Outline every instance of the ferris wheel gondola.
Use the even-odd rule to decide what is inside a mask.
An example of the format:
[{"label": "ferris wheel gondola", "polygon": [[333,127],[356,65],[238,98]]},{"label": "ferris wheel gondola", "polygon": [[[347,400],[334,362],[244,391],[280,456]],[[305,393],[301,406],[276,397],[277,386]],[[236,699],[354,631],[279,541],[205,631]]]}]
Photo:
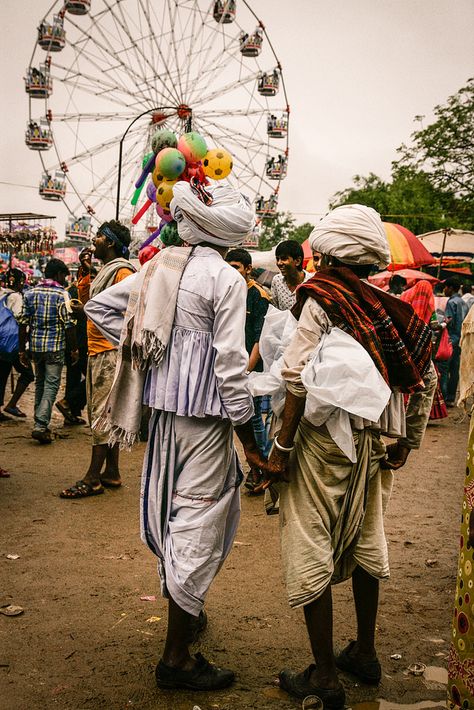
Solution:
[{"label": "ferris wheel gondola", "polygon": [[[159,4],[150,0],[114,0],[58,0],[50,11],[51,15],[40,20],[37,39],[25,81],[25,88],[29,96],[29,121],[38,123],[37,114],[47,117],[50,144],[39,149],[27,140],[28,148],[38,151],[43,171],[40,193],[45,199],[63,199],[72,216],[86,212],[101,222],[115,212],[119,142],[123,142],[120,212],[121,218],[130,220],[141,205],[131,204],[136,177],[157,128],[170,129],[178,135],[191,128],[203,135],[211,146],[221,147],[233,156],[234,169],[230,177],[254,200],[261,194],[275,206],[281,180],[285,177],[288,160],[288,133],[289,109],[282,69],[263,23],[247,1],[164,0]],[[285,170],[268,172],[267,165],[272,156],[276,162],[283,149]],[[52,190],[46,186],[56,172],[61,173],[61,189]],[[279,121],[269,130],[270,116]],[[44,102],[44,112],[36,110],[40,100]]]}]

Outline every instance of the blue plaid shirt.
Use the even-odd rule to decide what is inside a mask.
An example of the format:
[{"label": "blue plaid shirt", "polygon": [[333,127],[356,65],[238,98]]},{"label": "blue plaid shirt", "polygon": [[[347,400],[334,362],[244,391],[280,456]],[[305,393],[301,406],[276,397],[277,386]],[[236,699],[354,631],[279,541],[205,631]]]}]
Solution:
[{"label": "blue plaid shirt", "polygon": [[64,351],[66,346],[65,330],[75,324],[65,305],[65,289],[55,282],[45,281],[27,291],[24,295],[22,312],[18,320],[19,324],[29,327],[29,339],[31,352],[37,352],[46,353]]}]

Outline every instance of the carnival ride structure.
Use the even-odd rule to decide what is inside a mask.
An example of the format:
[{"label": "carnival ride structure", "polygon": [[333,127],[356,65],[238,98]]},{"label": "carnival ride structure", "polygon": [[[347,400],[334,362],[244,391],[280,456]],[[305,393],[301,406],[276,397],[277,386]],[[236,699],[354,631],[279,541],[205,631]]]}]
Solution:
[{"label": "carnival ride structure", "polygon": [[263,218],[276,214],[280,185],[287,173],[288,160],[289,108],[282,68],[264,24],[247,0],[139,0],[58,0],[39,22],[38,33],[25,79],[25,89],[30,100],[25,143],[38,154],[43,169],[38,191],[45,200],[63,201],[74,218],[86,213],[95,221],[109,220],[115,209],[118,174],[118,144],[123,141],[121,172],[120,218],[130,222],[139,207],[131,203],[135,178],[144,157],[150,149],[152,137],[159,128],[172,130],[178,135],[190,130],[198,131],[210,145],[225,149],[234,157],[231,177],[255,203],[257,214]]}]

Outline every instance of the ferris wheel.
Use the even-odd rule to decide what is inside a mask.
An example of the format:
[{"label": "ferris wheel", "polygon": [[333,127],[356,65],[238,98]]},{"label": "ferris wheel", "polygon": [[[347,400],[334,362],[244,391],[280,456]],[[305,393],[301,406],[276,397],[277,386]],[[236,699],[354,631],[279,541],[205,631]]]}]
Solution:
[{"label": "ferris wheel", "polygon": [[118,171],[118,146],[122,139],[120,218],[129,221],[138,207],[131,204],[135,181],[156,129],[167,128],[178,134],[194,129],[204,136],[210,147],[222,147],[233,155],[234,167],[231,177],[255,203],[257,214],[265,218],[276,214],[280,184],[287,174],[289,109],[282,69],[264,25],[246,0],[57,0],[39,23],[38,35],[24,81],[30,102],[25,141],[28,148],[37,152],[43,168],[38,192],[46,200],[63,200],[73,218],[104,220],[115,214]]}]

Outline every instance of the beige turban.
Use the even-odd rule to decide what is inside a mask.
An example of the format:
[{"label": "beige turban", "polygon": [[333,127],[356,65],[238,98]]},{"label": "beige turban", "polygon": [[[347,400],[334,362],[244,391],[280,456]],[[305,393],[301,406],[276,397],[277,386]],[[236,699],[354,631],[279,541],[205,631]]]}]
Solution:
[{"label": "beige turban", "polygon": [[174,196],[170,206],[172,214],[178,225],[178,233],[182,240],[193,245],[202,242],[207,242],[221,246],[230,247],[239,245],[253,232],[255,220],[249,199],[225,183],[218,183],[205,187],[206,192],[212,196],[213,200],[211,205],[206,205],[192,189],[189,183],[185,181],[179,181],[173,188]]},{"label": "beige turban", "polygon": [[374,264],[383,267],[387,266],[391,260],[390,250],[384,228],[379,214],[372,208],[357,204],[351,204],[337,207],[326,215],[314,228],[308,239],[312,250],[335,257],[344,263],[353,264]]}]

